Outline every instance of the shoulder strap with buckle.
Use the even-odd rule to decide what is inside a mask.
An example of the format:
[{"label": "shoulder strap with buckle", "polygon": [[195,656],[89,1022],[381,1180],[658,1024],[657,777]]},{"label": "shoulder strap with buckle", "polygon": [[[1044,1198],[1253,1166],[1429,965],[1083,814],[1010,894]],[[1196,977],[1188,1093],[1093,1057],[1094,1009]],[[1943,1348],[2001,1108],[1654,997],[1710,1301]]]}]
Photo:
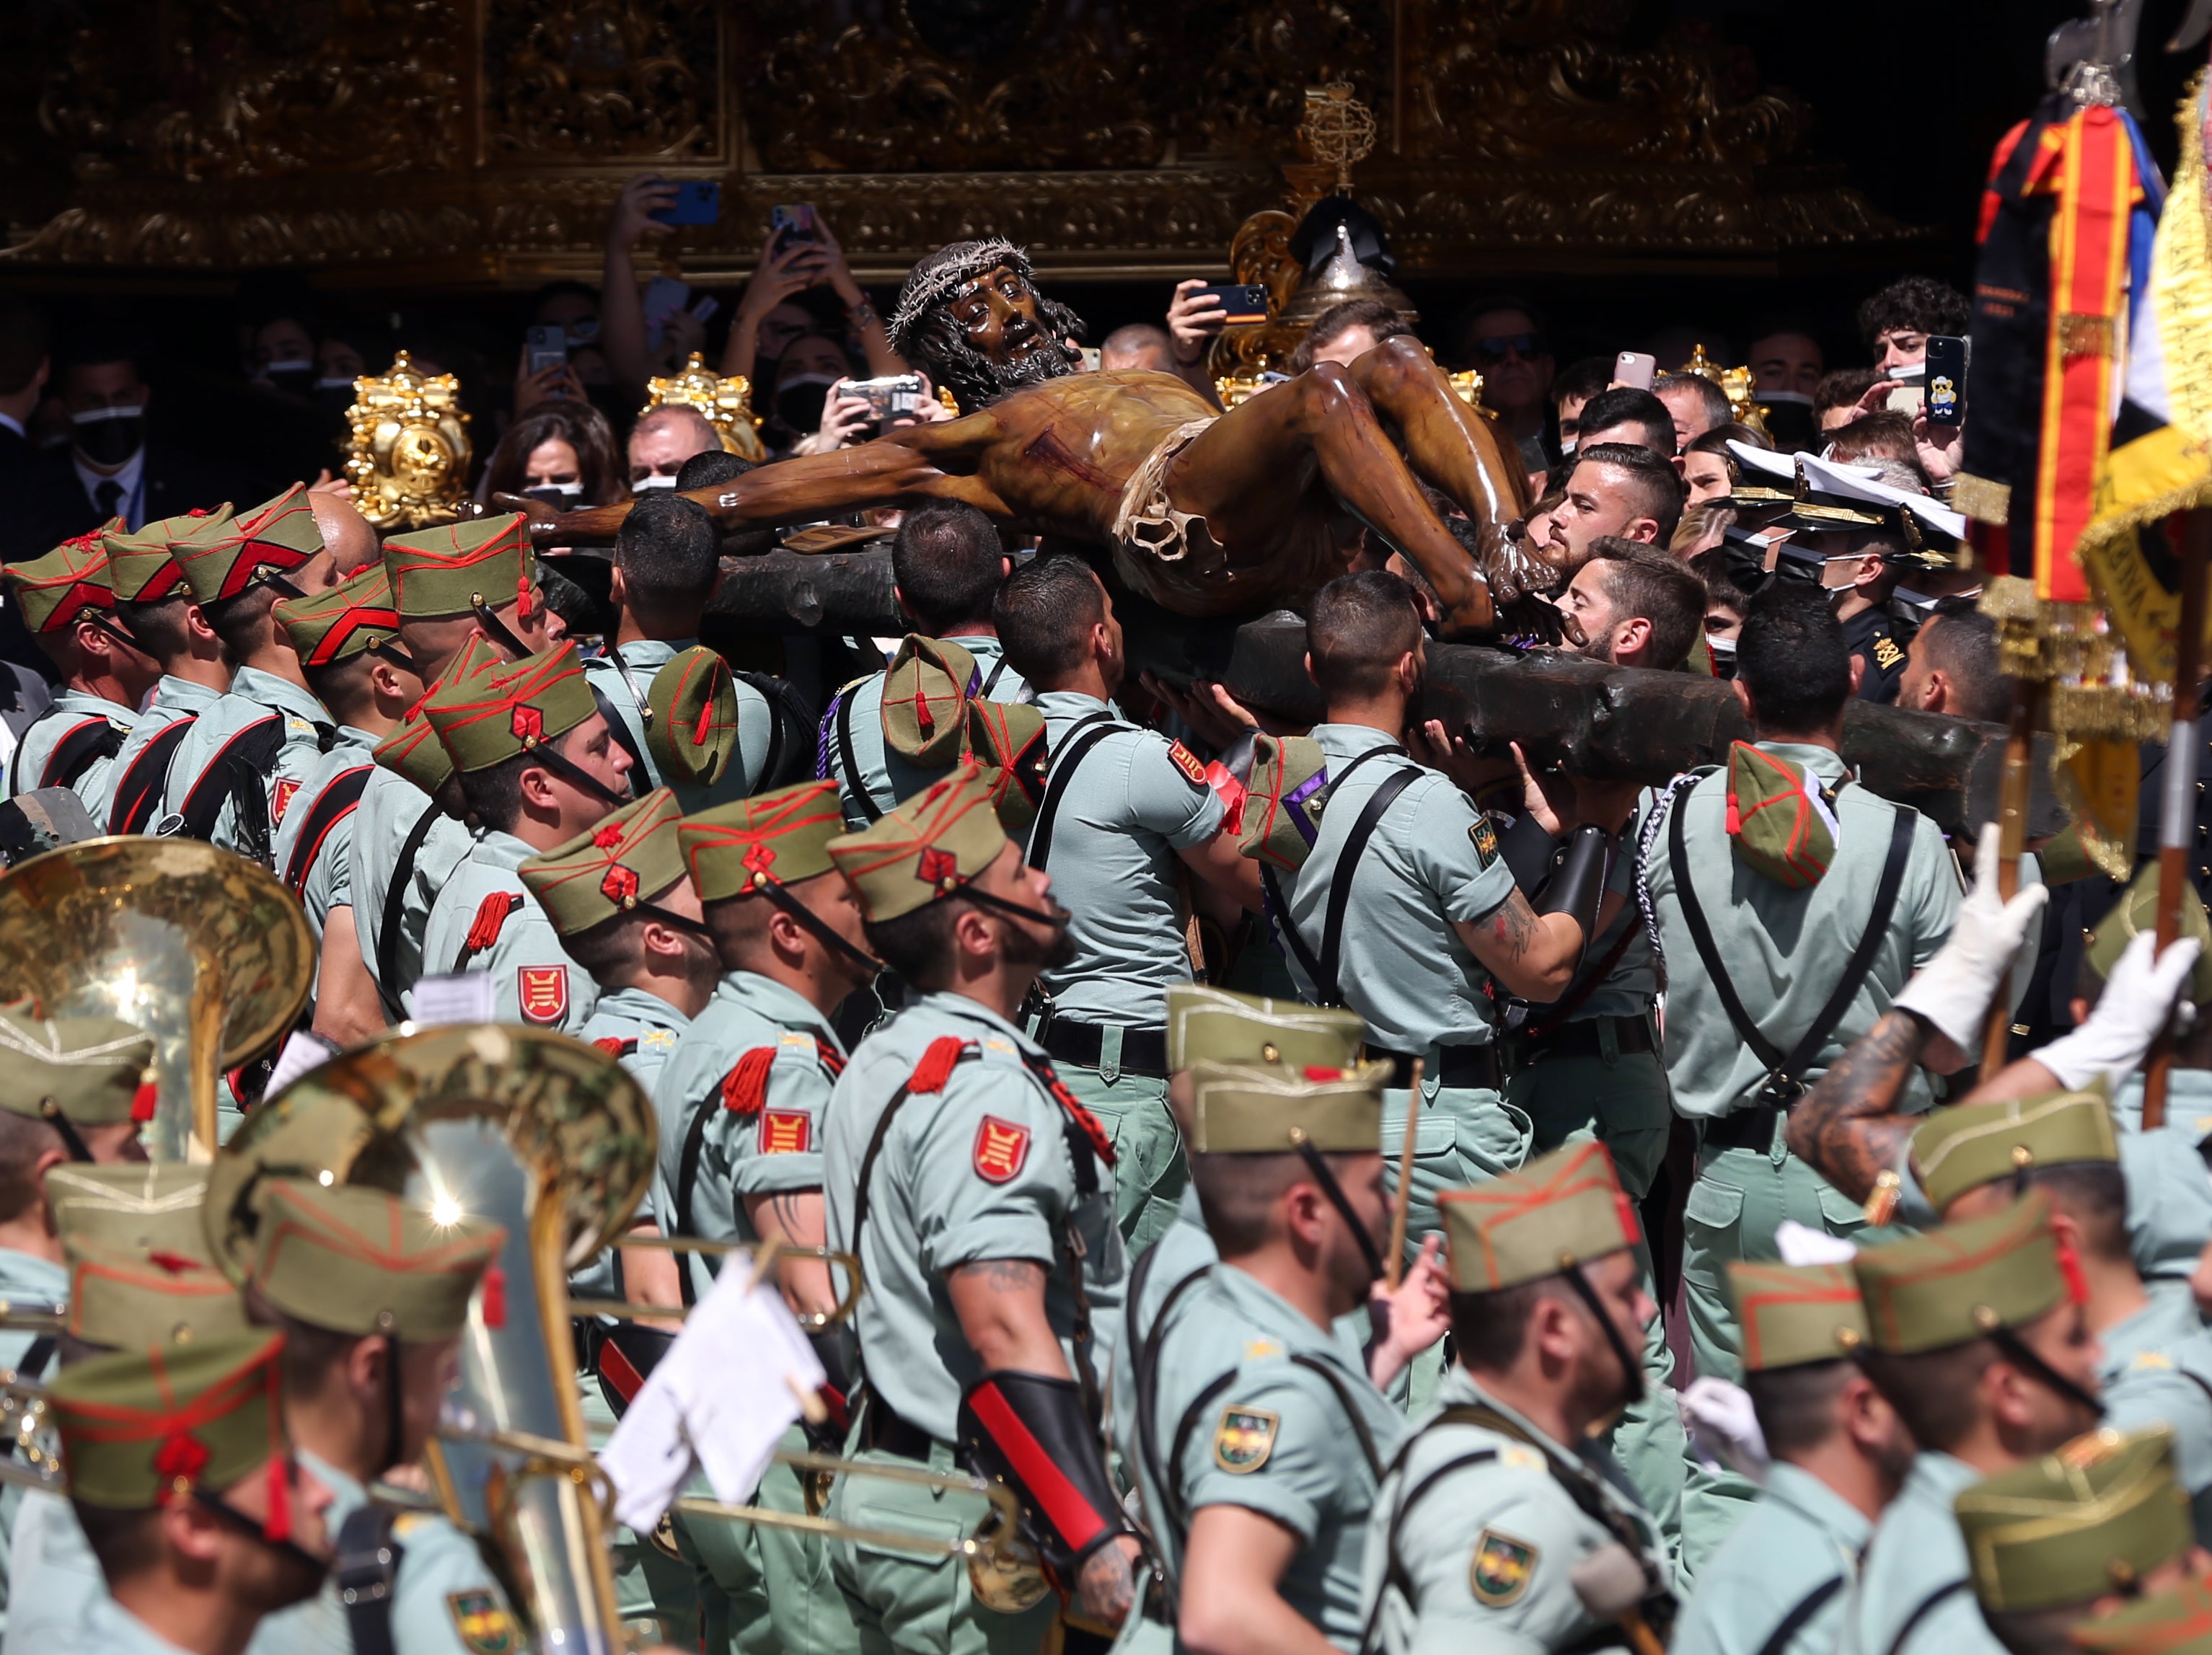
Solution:
[{"label": "shoulder strap with buckle", "polygon": [[395,1025],[405,1017],[396,980],[398,939],[404,918],[404,899],[421,849],[441,813],[434,799],[428,803],[410,828],[400,851],[381,906],[376,946],[378,990],[388,1021]]},{"label": "shoulder strap with buckle", "polygon": [[[1358,1646],[1362,1655],[1372,1655],[1380,1629],[1382,1615],[1389,1593],[1395,1589],[1410,1604],[1415,1603],[1414,1585],[1401,1560],[1400,1544],[1407,1517],[1421,1499],[1443,1479],[1463,1469],[1495,1461],[1499,1457],[1494,1448],[1467,1451],[1440,1464],[1398,1499],[1389,1518],[1386,1536],[1384,1574]],[[1402,1448],[1390,1467],[1394,1471],[1402,1465],[1407,1455]]]},{"label": "shoulder strap with buckle", "polygon": [[346,1614],[354,1655],[395,1655],[392,1623],[398,1569],[404,1550],[392,1537],[398,1509],[373,1500],[353,1511],[340,1527],[331,1565],[331,1579]]},{"label": "shoulder strap with buckle", "polygon": [[1810,1619],[1846,1585],[1845,1577],[1840,1574],[1823,1582],[1804,1596],[1782,1617],[1759,1650],[1756,1655],[1786,1655],[1790,1644]]},{"label": "shoulder strap with buckle", "polygon": [[853,706],[857,685],[841,695],[836,715],[836,742],[840,766],[844,773],[846,787],[866,820],[872,823],[881,819],[883,810],[873,799],[861,775],[853,738]]},{"label": "shoulder strap with buckle", "polygon": [[[627,779],[632,798],[641,797],[641,784],[652,779],[655,773],[648,765],[644,748],[605,692],[587,677],[592,697],[613,740],[623,749],[632,762]],[[635,700],[635,687],[629,682],[626,670],[617,663],[617,670]]]},{"label": "shoulder strap with buckle", "polygon": [[329,834],[356,809],[374,767],[368,762],[337,773],[316,797],[305,817],[283,873],[283,882],[296,895],[300,894]]},{"label": "shoulder strap with buckle", "polygon": [[1030,832],[1026,861],[1030,867],[1043,869],[1047,866],[1058,815],[1067,789],[1084,759],[1100,742],[1122,726],[1109,711],[1100,711],[1087,715],[1072,726],[1050,765],[1045,793]]},{"label": "shoulder strap with buckle", "polygon": [[1911,1636],[1928,1616],[1949,1599],[1967,1589],[1971,1582],[1963,1578],[1951,1581],[1930,1592],[1917,1603],[1905,1618],[1887,1648],[1885,1655],[1900,1655]]},{"label": "shoulder strap with buckle", "polygon": [[240,836],[265,865],[270,859],[265,779],[284,743],[284,719],[272,712],[253,721],[231,736],[189,786],[179,809],[185,835],[204,840],[211,838],[224,803],[233,803]]},{"label": "shoulder strap with buckle", "polygon": [[144,833],[158,809],[167,782],[168,770],[176,751],[198,720],[198,713],[182,715],[155,735],[138,751],[118,778],[107,824],[110,834],[133,834]]},{"label": "shoulder strap with buckle", "polygon": [[1893,806],[1892,836],[1866,925],[1826,1003],[1787,1054],[1784,1053],[1747,1014],[1722,962],[1719,949],[1692,887],[1685,829],[1686,804],[1694,788],[1674,798],[1668,828],[1670,866],[1686,927],[1698,954],[1736,1034],[1769,1070],[1760,1096],[1760,1102],[1783,1106],[1803,1090],[1799,1078],[1816,1058],[1847,1011],[1873,965],[1875,955],[1887,934],[1909,857],[1917,816],[1907,809]]},{"label": "shoulder strap with buckle", "polygon": [[[1385,812],[1407,787],[1425,773],[1420,766],[1407,762],[1383,779],[1369,796],[1340,851],[1332,872],[1325,911],[1322,944],[1317,960],[1311,955],[1285,904],[1280,915],[1286,940],[1295,938],[1294,952],[1314,981],[1316,1003],[1334,1009],[1344,1004],[1339,977],[1343,929],[1352,885],[1364,848]],[[1391,743],[1359,755],[1331,782],[1324,797],[1324,809],[1331,807],[1335,791],[1364,763],[1376,757],[1405,757],[1403,749]]]},{"label": "shoulder strap with buckle", "polygon": [[[94,761],[114,757],[123,745],[124,733],[103,715],[78,721],[58,739],[41,768],[37,787],[72,787]],[[24,743],[19,743],[15,760],[15,773],[9,791],[23,791],[20,770]]]}]

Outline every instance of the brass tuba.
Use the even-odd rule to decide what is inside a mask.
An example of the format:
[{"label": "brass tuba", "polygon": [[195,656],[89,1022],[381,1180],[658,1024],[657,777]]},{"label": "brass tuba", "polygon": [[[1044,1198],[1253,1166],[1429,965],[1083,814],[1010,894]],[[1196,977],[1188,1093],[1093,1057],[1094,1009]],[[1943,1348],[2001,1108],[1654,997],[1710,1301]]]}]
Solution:
[{"label": "brass tuba", "polygon": [[205,1160],[216,1144],[217,1075],[264,1052],[295,1022],[310,992],[317,950],[301,905],[268,870],[201,840],[122,835],[86,841],[45,852],[0,876],[0,999],[33,997],[43,1015],[106,1015],[131,1023],[155,1038],[158,1094],[149,1147],[156,1161]]},{"label": "brass tuba", "polygon": [[502,1026],[466,1025],[388,1035],[313,1070],[253,1112],[212,1166],[205,1214],[213,1256],[234,1281],[246,1279],[258,1217],[256,1186],[264,1176],[300,1176],[386,1188],[417,1203],[435,1219],[480,1216],[506,1226],[502,1293],[480,1293],[462,1338],[462,1379],[447,1411],[461,1426],[431,1453],[431,1477],[454,1521],[493,1540],[535,1646],[588,1655],[617,1655],[626,1646],[611,1567],[603,1481],[589,1460],[568,1319],[567,1274],[621,1233],[647,1188],[655,1161],[655,1117],[642,1088],[608,1055],[561,1034]]}]

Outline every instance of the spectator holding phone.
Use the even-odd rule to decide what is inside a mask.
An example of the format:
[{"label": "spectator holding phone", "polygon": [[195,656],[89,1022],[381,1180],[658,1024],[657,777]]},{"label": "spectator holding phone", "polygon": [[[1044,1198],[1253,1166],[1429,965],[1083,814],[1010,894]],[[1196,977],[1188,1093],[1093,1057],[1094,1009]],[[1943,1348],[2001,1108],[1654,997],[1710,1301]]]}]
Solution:
[{"label": "spectator holding phone", "polygon": [[623,189],[611,216],[604,257],[600,343],[616,391],[633,407],[644,399],[647,380],[654,374],[678,372],[690,353],[705,348],[705,324],[688,305],[679,308],[665,321],[659,353],[650,349],[647,324],[634,256],[640,241],[660,242],[675,227],[653,218],[675,206],[678,185],[648,173],[632,179]]},{"label": "spectator holding phone", "polygon": [[614,434],[605,417],[589,403],[574,398],[549,402],[517,419],[505,433],[488,461],[476,498],[489,504],[500,494],[529,494],[563,511],[612,503],[627,494],[616,464]]},{"label": "spectator holding phone", "polygon": [[804,294],[821,288],[842,307],[846,330],[857,339],[865,355],[869,375],[879,377],[908,372],[906,363],[891,347],[884,322],[853,276],[841,246],[824,219],[809,208],[799,222],[772,231],[757,269],[735,312],[720,370],[725,375],[743,374],[757,386],[780,377],[773,368],[800,336],[818,331],[823,324],[811,306],[793,302]]}]

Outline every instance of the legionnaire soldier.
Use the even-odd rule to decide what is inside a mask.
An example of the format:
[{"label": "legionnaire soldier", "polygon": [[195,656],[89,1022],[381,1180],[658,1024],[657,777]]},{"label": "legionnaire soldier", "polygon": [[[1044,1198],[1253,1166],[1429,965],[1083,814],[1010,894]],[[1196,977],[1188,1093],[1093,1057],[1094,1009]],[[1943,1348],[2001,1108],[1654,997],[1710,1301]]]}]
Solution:
[{"label": "legionnaire soldier", "polygon": [[[384,543],[383,562],[392,587],[403,649],[427,687],[444,680],[473,635],[485,637],[494,652],[514,659],[548,644],[547,615],[524,518],[507,514],[392,536]],[[471,848],[474,837],[456,816],[449,817],[403,773],[381,765],[364,788],[356,825],[351,878],[362,958],[379,983],[388,1021],[400,1021],[404,993],[423,972],[420,944],[430,905]],[[387,936],[383,917],[389,909],[395,918]]]},{"label": "legionnaire soldier", "polygon": [[718,762],[704,773],[664,763],[660,749],[673,733],[679,737],[698,725],[697,707],[679,717],[666,705],[684,678],[684,667],[668,671],[679,658],[693,654],[692,670],[707,671],[720,658],[698,648],[698,624],[720,578],[720,536],[705,509],[675,494],[655,492],[638,500],[616,536],[611,591],[619,621],[602,655],[586,662],[586,676],[610,727],[630,755],[638,787],[672,786],[685,814],[744,797],[763,785],[780,731],[765,695],[721,665],[720,676],[731,699],[718,709]]},{"label": "legionnaire soldier", "polygon": [[1676,1646],[1723,1655],[1824,1655],[1835,1646],[1844,1599],[1875,1519],[1900,1488],[1914,1456],[1913,1446],[1895,1411],[1851,1360],[1867,1334],[1856,1279],[1846,1264],[1802,1266],[1737,1262],[1727,1271],[1743,1335],[1744,1382],[1770,1461],[1754,1508],[1699,1569],[1674,1632]]},{"label": "legionnaire soldier", "polygon": [[1393,1063],[1395,1091],[1387,1101],[1382,1142],[1398,1144],[1405,1118],[1404,1091],[1413,1057],[1426,1060],[1408,1222],[1409,1245],[1437,1230],[1437,1194],[1518,1167],[1529,1144],[1528,1127],[1503,1107],[1496,1023],[1483,973],[1508,992],[1545,1002],[1558,997],[1583,960],[1600,901],[1612,836],[1629,807],[1588,789],[1589,821],[1574,821],[1566,857],[1547,885],[1540,913],[1517,886],[1486,816],[1443,775],[1413,763],[1399,743],[1425,669],[1421,621],[1410,586],[1393,573],[1371,572],[1339,577],[1316,596],[1309,615],[1309,668],[1327,702],[1327,720],[1312,730],[1319,811],[1309,857],[1269,908],[1296,978],[1320,1003],[1348,1005],[1365,1019],[1370,1051]]},{"label": "legionnaire soldier", "polygon": [[1428,1414],[1392,1457],[1368,1527],[1361,1595],[1361,1649],[1397,1652],[1459,1641],[1483,1648],[1559,1651],[1620,1643],[1577,1591],[1577,1565],[1606,1552],[1631,1584],[1632,1612],[1663,1640],[1674,1609],[1671,1577],[1657,1532],[1593,1435],[1613,1414],[1643,1392],[1643,1330],[1656,1312],[1643,1285],[1637,1219],[1601,1143],[1580,1143],[1555,1151],[1515,1173],[1443,1197],[1456,1360]]},{"label": "legionnaire soldier", "polygon": [[1969,1559],[1951,1505],[1966,1487],[2054,1451],[2098,1421],[2098,1347],[2075,1289],[2081,1268],[2052,1231],[2049,1195],[2034,1189],[2003,1212],[1858,1252],[1852,1263],[1868,1317],[1868,1336],[1856,1358],[1900,1416],[1919,1451],[1900,1494],[1883,1512],[1845,1601],[1837,1655],[1992,1655],[1999,1647],[1982,1622],[1971,1591]]},{"label": "legionnaire soldier", "polygon": [[[257,1191],[252,1234],[228,1238],[217,1232],[228,1215],[209,1211],[210,1240],[219,1250],[232,1243],[249,1314],[283,1329],[284,1427],[305,1467],[331,1494],[328,1523],[334,1556],[331,1579],[318,1599],[263,1628],[256,1655],[327,1650],[398,1651],[405,1655],[483,1655],[488,1629],[517,1639],[505,1595],[473,1541],[441,1515],[381,1506],[368,1498],[368,1485],[392,1468],[419,1460],[459,1369],[459,1348],[479,1284],[495,1265],[506,1232],[480,1219],[441,1225],[392,1194],[368,1188],[287,1178],[266,1179]],[[486,1284],[480,1325],[495,1329],[507,1312],[503,1287]]]},{"label": "legionnaire soldier", "polygon": [[192,819],[186,803],[228,783],[229,798],[210,831],[196,834],[271,865],[274,840],[294,795],[335,741],[336,724],[328,709],[307,689],[297,655],[271,612],[277,599],[317,595],[333,584],[333,562],[302,485],[295,484],[283,495],[232,518],[227,535],[180,542],[173,553],[194,601],[223,646],[233,668],[229,690],[185,740],[172,768],[163,809]]},{"label": "legionnaire soldier", "polygon": [[272,613],[291,643],[308,688],[334,719],[333,743],[308,773],[287,806],[275,843],[275,871],[300,900],[319,942],[313,1028],[342,1046],[369,1037],[385,1026],[374,979],[362,955],[351,884],[351,847],[358,803],[374,773],[374,744],[394,731],[426,690],[412,661],[398,648],[398,620],[383,565],[372,563],[346,579],[313,596],[279,601]]},{"label": "legionnaire soldier", "polygon": [[[52,1173],[73,1163],[114,1162],[143,1159],[138,1131],[153,1115],[155,1042],[133,1026],[106,1017],[71,1017],[46,1021],[0,1009],[0,1296],[18,1304],[53,1306],[67,1300],[69,1283],[49,1182]],[[54,1336],[17,1328],[0,1330],[0,1367],[33,1384],[49,1372],[57,1347]],[[0,1488],[0,1595],[12,1576],[5,1542],[24,1494],[20,1485]]]},{"label": "legionnaire soldier", "polygon": [[[228,506],[212,513],[160,519],[131,533],[111,528],[101,534],[122,629],[155,660],[162,674],[117,755],[108,792],[107,828],[110,833],[148,833],[159,822],[180,747],[229,688],[232,670],[227,650],[195,599],[175,555],[191,547],[222,544],[232,533]],[[195,803],[194,820],[204,821],[202,837],[210,831],[224,797]]]},{"label": "legionnaire soldier", "polygon": [[1971,1567],[1974,1595],[1988,1628],[2011,1655],[2074,1655],[2069,1633],[2085,1622],[2093,1623],[2142,1596],[2169,1591],[2212,1570],[2212,1558],[2194,1537],[2186,1492],[2174,1481],[2167,1434],[2155,1428],[2130,1436],[2108,1428],[1963,1490],[1953,1502]]},{"label": "legionnaire soldier", "polygon": [[266,1616],[314,1596],[329,1566],[331,1492],[296,1460],[287,1434],[280,1374],[283,1337],[255,1332],[120,1353],[77,1363],[54,1382],[48,1395],[76,1516],[106,1582],[76,1628],[44,1644],[44,1650],[73,1655],[234,1655]]},{"label": "legionnaire soldier", "polygon": [[[881,964],[866,952],[860,899],[831,863],[827,846],[845,830],[833,783],[816,779],[725,805],[683,821],[677,835],[724,970],[711,998],[682,1035],[652,1088],[661,1131],[654,1201],[675,1232],[712,1240],[818,1246],[825,1242],[822,1143],[831,1090],[847,1059],[830,1021],[840,1003],[876,977]],[[830,1572],[830,1543],[787,1530],[678,1517],[679,1525],[722,1594],[707,1607],[707,1647],[734,1655],[773,1647],[792,1655],[837,1655],[855,1643],[852,1619]],[[830,1312],[838,1300],[826,1262],[793,1255],[778,1260],[780,1288],[793,1312],[805,1318]],[[770,1466],[753,1499],[776,1510],[805,1511],[805,1488],[791,1467]],[[817,1339],[833,1389],[847,1393],[853,1379],[840,1341]],[[708,1286],[717,1261],[696,1253],[681,1260],[687,1303]],[[804,1452],[806,1435],[794,1426],[781,1446]]]},{"label": "legionnaire soldier", "polygon": [[598,991],[588,973],[567,955],[554,929],[516,871],[533,854],[557,848],[599,824],[626,799],[629,762],[596,708],[573,646],[561,645],[477,679],[441,688],[424,704],[425,715],[454,762],[469,809],[485,831],[437,896],[424,930],[425,973],[483,971],[493,976],[497,1020],[579,1031],[590,1015]]},{"label": "legionnaire soldier", "polygon": [[[1012,566],[994,525],[976,508],[959,502],[933,502],[905,513],[892,544],[894,596],[915,629],[901,648],[908,657],[927,644],[940,660],[957,659],[942,647],[949,643],[966,657],[969,668],[958,689],[971,699],[1010,702],[1032,699],[1026,680],[1009,665],[992,619],[993,597]],[[942,768],[917,767],[890,737],[884,717],[887,670],[846,685],[825,715],[826,770],[837,785],[845,821],[855,831],[939,777]]]},{"label": "legionnaire soldier", "polygon": [[[958,1462],[1006,1477],[1039,1521],[1030,1537],[1076,1613],[1091,1624],[1118,1625],[1130,1610],[1134,1541],[1128,1537],[1099,1446],[1097,1375],[1106,1357],[1092,1339],[1118,1302],[1126,1268],[1113,1213],[1114,1152],[1104,1131],[1012,1020],[1042,967],[1067,957],[1066,912],[1052,901],[1050,876],[1027,865],[999,823],[984,778],[967,762],[862,832],[830,840],[829,854],[860,898],[871,949],[919,993],[914,1003],[858,1048],[835,1089],[824,1124],[823,1177],[831,1246],[858,1255],[867,1286],[854,1320],[866,1394],[852,1444],[860,1458],[948,1471]],[[943,1655],[1034,1649],[1058,1607],[1050,1594],[1024,1612],[1002,1612],[977,1601],[957,1559],[930,1565],[839,1545],[832,1562],[865,1640]],[[973,1521],[981,1512],[971,1502],[894,1483],[844,1476],[836,1482],[830,1513],[845,1521]],[[1043,1481],[1057,1484],[1048,1506],[1030,1494]]]},{"label": "legionnaire soldier", "polygon": [[[1643,865],[1669,976],[1666,1061],[1677,1111],[1702,1126],[1698,1176],[1687,1197],[1682,1268],[1698,1373],[1729,1379],[1739,1375],[1738,1337],[1723,1269],[1733,1259],[1776,1260],[1772,1235],[1784,1218],[1840,1235],[1863,1228],[1862,1209],[1786,1149],[1784,1122],[1796,1096],[1884,1013],[1911,973],[1932,957],[1950,931],[1960,899],[1955,864],[1934,824],[1851,782],[1836,749],[1853,675],[1836,621],[1815,599],[1777,584],[1755,597],[1739,641],[1735,688],[1759,740],[1733,746],[1725,775],[1704,771],[1675,788],[1643,836]],[[1942,1073],[1959,1068],[1966,1056],[1946,1035],[1930,1042],[1921,1060]],[[1915,1071],[1906,1107],[1927,1106],[1927,1082]]]},{"label": "legionnaire soldier", "polygon": [[1209,1651],[1255,1640],[1272,1648],[1318,1652],[1355,1646],[1361,1545],[1382,1467],[1405,1429],[1403,1412],[1378,1389],[1443,1332],[1443,1295],[1432,1267],[1422,1271],[1425,1304],[1408,1299],[1370,1360],[1340,1321],[1366,1307],[1391,1225],[1379,1140],[1383,1064],[1292,1066],[1282,1061],[1224,1064],[1197,1058],[1187,1070],[1191,1177],[1218,1261],[1166,1303],[1131,1361],[1133,1405],[1115,1424],[1124,1462],[1136,1480],[1167,1574],[1166,1607],[1182,1646]]},{"label": "legionnaire soldier", "polygon": [[76,792],[96,822],[105,821],[115,757],[137,717],[137,706],[160,679],[160,665],[121,628],[102,538],[97,531],[72,539],[40,557],[6,566],[3,575],[33,638],[60,679],[51,706],[21,735],[7,763],[2,797],[52,786],[66,786]]},{"label": "legionnaire soldier", "polygon": [[1106,1126],[1115,1143],[1116,1219],[1133,1249],[1140,1249],[1170,1223],[1185,1175],[1175,1126],[1165,1103],[1164,993],[1196,971],[1188,937],[1191,901],[1231,913],[1261,904],[1257,867],[1243,857],[1203,766],[1182,743],[1131,723],[1109,706],[1127,669],[1121,628],[1098,577],[1079,558],[1054,555],[1032,561],[1007,579],[994,603],[994,621],[1009,661],[1036,688],[1053,760],[1027,851],[1031,863],[1052,874],[1071,911],[1072,958],[1044,972],[1045,1011],[1033,1033],[1071,1088]]}]

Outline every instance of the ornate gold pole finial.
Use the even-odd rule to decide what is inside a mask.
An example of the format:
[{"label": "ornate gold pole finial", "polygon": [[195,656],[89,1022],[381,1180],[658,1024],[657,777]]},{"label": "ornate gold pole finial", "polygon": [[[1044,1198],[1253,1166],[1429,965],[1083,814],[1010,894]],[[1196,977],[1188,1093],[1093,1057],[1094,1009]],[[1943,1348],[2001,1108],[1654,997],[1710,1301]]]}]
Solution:
[{"label": "ornate gold pole finial", "polygon": [[1307,90],[1304,115],[1297,132],[1301,147],[1314,162],[1335,167],[1337,193],[1349,193],[1352,167],[1372,151],[1377,132],[1372,111],[1355,99],[1350,83],[1336,82]]}]

